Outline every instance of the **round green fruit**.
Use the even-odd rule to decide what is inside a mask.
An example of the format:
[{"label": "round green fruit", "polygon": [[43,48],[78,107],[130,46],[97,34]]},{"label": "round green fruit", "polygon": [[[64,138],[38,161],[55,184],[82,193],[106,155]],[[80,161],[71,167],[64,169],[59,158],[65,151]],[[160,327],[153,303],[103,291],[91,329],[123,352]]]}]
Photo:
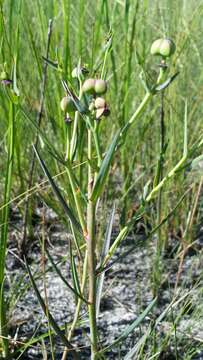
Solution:
[{"label": "round green fruit", "polygon": [[95,83],[95,90],[96,94],[101,95],[105,93],[106,93],[107,89],[107,82],[105,80],[101,79],[97,79]]},{"label": "round green fruit", "polygon": [[152,55],[160,55],[160,47],[163,40],[164,39],[159,39],[155,40],[152,44],[151,49],[151,51],[150,51]]},{"label": "round green fruit", "polygon": [[161,44],[160,49],[160,54],[164,57],[168,57],[172,56],[175,52],[176,48],[175,43],[170,39],[164,39]]},{"label": "round green fruit", "polygon": [[70,113],[76,111],[76,108],[74,103],[70,96],[68,96],[64,97],[61,101],[60,104],[62,111]]},{"label": "round green fruit", "polygon": [[98,109],[102,108],[106,108],[106,102],[104,98],[100,97],[98,97],[97,99],[96,97],[95,104],[95,108]]},{"label": "round green fruit", "polygon": [[95,79],[90,78],[86,80],[85,81],[83,84],[82,89],[83,93],[92,94],[96,93],[95,92],[95,81],[96,83]]}]

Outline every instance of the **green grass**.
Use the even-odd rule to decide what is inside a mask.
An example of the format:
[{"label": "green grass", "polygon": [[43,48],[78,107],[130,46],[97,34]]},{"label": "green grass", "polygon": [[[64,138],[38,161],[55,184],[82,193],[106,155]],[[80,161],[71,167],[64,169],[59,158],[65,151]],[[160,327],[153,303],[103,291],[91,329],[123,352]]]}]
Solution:
[{"label": "green grass", "polygon": [[[31,269],[27,267],[33,287],[48,319],[47,337],[52,340],[51,328],[55,329],[66,347],[71,344],[74,327],[81,326],[80,308],[84,300],[88,303],[87,293],[92,286],[93,298],[89,308],[92,354],[97,351],[101,359],[105,358],[105,349],[97,348],[96,313],[96,272],[101,272],[109,265],[113,255],[140,219],[146,226],[150,224],[147,235],[147,247],[156,243],[151,261],[152,274],[150,287],[155,297],[159,298],[164,279],[165,260],[163,256],[175,241],[175,257],[177,264],[176,283],[169,293],[175,296],[181,283],[181,275],[188,249],[193,247],[196,229],[202,218],[202,169],[201,158],[203,141],[202,116],[203,47],[201,29],[203,10],[203,1],[147,0],[101,0],[95,1],[73,0],[14,0],[0,0],[0,76],[14,81],[8,86],[0,84],[0,148],[1,152],[0,205],[1,224],[0,275],[0,334],[2,338],[0,353],[3,358],[9,358],[10,348],[8,339],[9,331],[8,325],[10,313],[5,309],[13,290],[5,291],[7,282],[6,259],[12,225],[10,221],[10,209],[16,207],[26,222],[26,244],[22,231],[18,233],[19,254],[29,251],[33,239],[32,214],[40,201],[52,208],[73,238],[70,260],[73,292],[76,297],[76,311],[72,325],[64,336],[54,319],[50,315],[45,301],[39,295]],[[104,77],[108,82],[108,91],[105,97],[111,112],[109,117],[103,118],[97,126],[90,116],[77,113],[73,124],[66,126],[59,102],[65,94],[61,80],[68,84],[69,89],[82,98],[81,88],[83,79],[79,82],[71,77],[72,69],[81,64],[89,70],[89,77]],[[180,336],[178,325],[184,316],[185,298],[174,312],[169,314],[171,327],[160,341],[157,319],[150,324],[146,337],[141,337],[133,356],[139,359],[161,358],[161,354],[172,344],[176,359],[191,359],[196,349],[201,348],[201,342],[190,337],[189,344]],[[164,91],[153,94],[146,89],[146,83],[154,86],[159,75],[159,59],[149,54],[152,41],[163,36],[172,38],[176,45],[176,52],[168,61],[167,75],[163,75],[161,83],[178,72],[180,73]],[[120,224],[116,227],[117,236],[113,244],[109,243],[112,225],[106,226],[106,217],[111,224],[110,214],[115,201]],[[134,325],[130,325],[119,339],[124,340]],[[197,321],[202,322],[202,315],[194,311],[192,315]],[[86,250],[86,231],[92,234]],[[27,339],[27,346],[31,346],[36,339]],[[194,292],[202,296],[200,284]],[[52,22],[51,34],[47,34],[51,18]],[[33,173],[30,177],[31,161],[34,161]],[[179,356],[181,346],[186,358]],[[82,102],[78,102],[78,110],[82,111]],[[161,120],[161,105],[165,115]],[[116,346],[117,340],[106,348]],[[52,262],[51,269],[58,269]],[[47,46],[48,37],[51,47]],[[98,256],[94,260],[94,251]],[[98,357],[92,355],[92,360]]]}]

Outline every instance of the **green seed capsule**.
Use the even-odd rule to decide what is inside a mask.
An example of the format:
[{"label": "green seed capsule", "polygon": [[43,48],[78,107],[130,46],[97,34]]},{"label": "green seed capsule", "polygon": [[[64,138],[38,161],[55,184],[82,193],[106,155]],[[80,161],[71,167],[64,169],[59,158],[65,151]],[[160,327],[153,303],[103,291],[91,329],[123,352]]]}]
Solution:
[{"label": "green seed capsule", "polygon": [[95,108],[98,109],[102,108],[106,108],[106,102],[104,98],[100,97],[98,97],[97,99],[96,97],[95,104]]},{"label": "green seed capsule", "polygon": [[152,55],[160,55],[160,47],[163,40],[164,39],[158,39],[154,41],[151,47],[151,51],[150,51]]},{"label": "green seed capsule", "polygon": [[90,78],[90,79],[85,80],[85,82],[83,84],[82,89],[83,93],[92,94],[96,93],[95,92],[95,79]]},{"label": "green seed capsule", "polygon": [[62,111],[70,113],[76,111],[76,108],[74,103],[70,96],[67,96],[62,99],[60,104]]},{"label": "green seed capsule", "polygon": [[164,39],[161,44],[160,49],[160,54],[164,57],[169,57],[173,55],[176,49],[175,43],[170,39]]},{"label": "green seed capsule", "polygon": [[97,81],[96,79],[95,86],[95,90],[96,94],[100,95],[106,93],[107,89],[107,83],[106,81],[102,79],[98,79]]},{"label": "green seed capsule", "polygon": [[164,38],[166,39],[159,39],[153,42],[152,46],[151,47],[151,54],[154,55],[159,55],[163,57],[169,57],[174,54],[176,47],[174,42],[170,39]]}]

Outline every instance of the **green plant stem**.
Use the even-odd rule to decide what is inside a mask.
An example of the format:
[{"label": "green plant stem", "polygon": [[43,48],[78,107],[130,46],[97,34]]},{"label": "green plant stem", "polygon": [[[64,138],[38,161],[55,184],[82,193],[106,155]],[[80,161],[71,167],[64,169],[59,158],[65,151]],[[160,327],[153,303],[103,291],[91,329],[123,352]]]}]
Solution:
[{"label": "green plant stem", "polygon": [[134,113],[126,124],[122,129],[119,136],[124,137],[128,129],[131,125],[139,116],[144,110],[146,106],[149,102],[153,96],[153,93],[148,91],[145,95],[144,99],[142,101],[135,112]]},{"label": "green plant stem", "polygon": [[68,175],[75,202],[77,210],[78,216],[83,232],[83,234],[86,241],[87,232],[87,229],[84,217],[84,213],[82,207],[81,200],[80,189],[76,186],[74,178],[73,173],[70,162],[68,162],[68,166],[66,166],[66,170]]},{"label": "green plant stem", "polygon": [[[96,309],[96,266],[95,243],[95,203],[90,200],[94,181],[94,175],[92,171],[91,165],[89,163],[88,170],[88,194],[87,217],[87,229],[88,233],[87,238],[88,262],[89,284],[89,303],[88,307],[89,315],[90,330],[91,344],[91,360],[95,360],[97,351],[97,332]],[[92,134],[91,130],[88,130],[88,158],[91,163],[92,157]]]},{"label": "green plant stem", "polygon": [[[68,334],[68,341],[71,341],[72,336],[74,331],[77,324],[81,309],[82,304],[82,300],[83,299],[79,298],[77,304],[76,310],[75,311],[74,318],[69,331]],[[86,250],[85,257],[83,267],[82,281],[81,288],[81,293],[84,294],[84,291],[87,278],[87,271],[88,259],[87,252]],[[69,350],[67,347],[64,350],[63,355],[61,360],[66,360]]]},{"label": "green plant stem", "polygon": [[[164,113],[164,91],[162,91],[161,94],[161,106],[160,127],[160,152],[157,169],[155,186],[162,180],[163,176],[164,153],[165,139],[165,134]],[[161,278],[162,269],[161,268],[161,257],[163,248],[162,231],[162,227],[160,227],[157,232],[156,251],[155,260],[153,272],[154,284],[154,290],[157,295],[157,291],[160,284]],[[157,224],[161,224],[162,212],[162,188],[160,188],[158,192],[157,203]]]},{"label": "green plant stem", "polygon": [[[7,358],[9,350],[8,349],[7,326],[6,313],[6,309],[4,288],[5,265],[7,248],[8,230],[9,206],[7,206],[3,209],[1,218],[2,224],[1,228],[0,257],[0,336],[2,336],[2,352],[3,358]],[[10,101],[9,117],[8,140],[8,149],[7,164],[5,180],[4,203],[8,203],[10,196],[11,192],[12,178],[14,158],[14,145],[15,123],[15,108],[14,104]]]},{"label": "green plant stem", "polygon": [[[81,308],[82,302],[83,302],[81,298],[79,298],[78,301],[75,313],[73,323],[72,321],[71,327],[68,334],[68,340],[70,341],[72,337],[73,333],[74,330],[78,320]],[[82,281],[81,288],[81,292],[83,295],[84,291],[87,278],[87,267],[88,261],[87,263],[88,255],[87,257],[87,252],[86,250],[85,257],[83,267]]]},{"label": "green plant stem", "polygon": [[187,159],[187,156],[183,156],[179,162],[176,165],[168,174],[168,175],[164,177],[158,185],[154,187],[150,193],[145,200],[146,202],[150,202],[161,188],[162,188],[167,181],[174,176],[177,171],[182,167]]},{"label": "green plant stem", "polygon": [[[152,98],[154,94],[153,92],[148,90],[145,95],[142,101],[135,112],[134,113],[126,124],[122,129],[120,135],[122,137],[125,135],[128,129],[131,125],[140,115],[144,110],[147,105]],[[156,83],[158,86],[161,82],[164,74],[164,71],[161,67],[160,72]]]},{"label": "green plant stem", "polygon": [[[71,140],[70,149],[70,157],[71,161],[73,161],[74,153],[75,155],[75,150],[77,139],[77,132],[79,117],[80,116],[78,111],[76,111],[74,119],[73,131]],[[80,78],[79,80],[80,91],[79,94],[79,100],[81,99],[82,95],[82,83]]]},{"label": "green plant stem", "polygon": [[67,126],[67,140],[66,149],[66,153],[65,160],[70,160],[71,154],[71,146],[70,148],[71,142],[71,123],[68,123]]},{"label": "green plant stem", "polygon": [[97,164],[98,166],[99,167],[100,167],[102,160],[102,155],[100,145],[98,133],[99,129],[99,122],[97,121],[95,126],[93,134],[94,138],[95,144],[98,160]]}]

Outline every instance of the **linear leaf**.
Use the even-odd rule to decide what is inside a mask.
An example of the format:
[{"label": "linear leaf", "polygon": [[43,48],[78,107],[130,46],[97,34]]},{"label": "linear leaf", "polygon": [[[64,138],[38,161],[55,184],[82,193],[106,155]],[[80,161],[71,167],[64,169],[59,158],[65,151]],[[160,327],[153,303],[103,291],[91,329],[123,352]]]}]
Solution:
[{"label": "linear leaf", "polygon": [[[50,143],[50,142],[44,133],[38,125],[36,121],[32,119],[26,111],[20,106],[19,105],[20,110],[24,116],[33,126],[38,132],[41,136],[44,142],[47,146],[50,153],[55,158],[63,164],[65,164],[64,160],[62,158],[56,149],[53,145],[53,143]],[[54,149],[54,154],[53,152]]]},{"label": "linear leaf", "polygon": [[58,62],[55,62],[43,56],[42,55],[42,59],[49,65],[56,70],[61,70],[58,64]]},{"label": "linear leaf", "polygon": [[68,340],[54,319],[51,314],[48,310],[46,306],[42,297],[41,296],[34,279],[31,272],[30,268],[26,259],[25,257],[26,270],[27,269],[32,286],[35,292],[41,307],[45,315],[49,320],[51,325],[56,333],[64,344],[66,346],[71,350],[69,350],[73,355],[75,360],[79,358],[78,355],[74,349],[73,346]]},{"label": "linear leaf", "polygon": [[[109,250],[111,237],[113,225],[114,218],[115,212],[115,203],[114,203],[111,215],[109,220],[105,237],[103,247],[100,262],[100,266],[103,262],[103,261]],[[96,310],[97,316],[98,318],[99,312],[101,299],[102,293],[103,284],[104,280],[105,272],[106,271],[102,272],[100,276],[97,284],[97,293],[96,300],[97,298]]]},{"label": "linear leaf", "polygon": [[92,201],[96,201],[100,195],[103,189],[105,182],[106,179],[108,175],[108,171],[112,161],[114,153],[120,137],[120,129],[116,134],[106,154],[105,158],[104,158],[96,180],[96,182],[93,189],[91,199]]},{"label": "linear leaf", "polygon": [[151,325],[150,325],[146,332],[140,339],[127,354],[124,359],[125,360],[132,360],[136,359],[135,356],[141,347],[142,346],[143,348],[143,346],[146,342],[146,341],[150,335],[151,329]]},{"label": "linear leaf", "polygon": [[78,293],[81,294],[81,292],[79,280],[76,266],[74,257],[72,253],[72,247],[70,242],[70,250],[71,266],[71,270],[73,282],[75,290],[76,298],[76,304],[78,300],[77,298],[77,295]]},{"label": "linear leaf", "polygon": [[178,76],[179,72],[176,73],[165,81],[165,82],[161,84],[155,88],[156,91],[160,91],[165,89],[174,81],[177,76]]},{"label": "linear leaf", "polygon": [[70,96],[77,110],[80,114],[85,114],[86,112],[86,107],[81,103],[79,99],[74,93],[74,96],[72,92],[69,88],[67,84],[64,80],[62,80],[62,84],[68,96]]},{"label": "linear leaf", "polygon": [[45,249],[46,255],[47,253],[48,258],[52,265],[54,269],[66,286],[78,297],[86,303],[88,304],[88,302],[85,298],[81,296],[80,292],[77,292],[68,282],[63,275],[60,270],[54,262],[53,258],[52,257],[47,249]]},{"label": "linear leaf", "polygon": [[124,341],[133,330],[141,323],[152,309],[155,304],[157,300],[157,298],[155,298],[147,307],[143,312],[132,324],[128,326],[118,338],[110,345],[98,352],[102,354],[110,350],[115,346]]},{"label": "linear leaf", "polygon": [[33,146],[38,160],[44,172],[48,179],[54,193],[62,206],[64,210],[64,211],[70,220],[75,226],[80,233],[82,233],[82,230],[80,225],[76,219],[72,211],[68,206],[61,194],[58,188],[50,174],[44,162],[39,153],[39,152],[35,146]]}]

